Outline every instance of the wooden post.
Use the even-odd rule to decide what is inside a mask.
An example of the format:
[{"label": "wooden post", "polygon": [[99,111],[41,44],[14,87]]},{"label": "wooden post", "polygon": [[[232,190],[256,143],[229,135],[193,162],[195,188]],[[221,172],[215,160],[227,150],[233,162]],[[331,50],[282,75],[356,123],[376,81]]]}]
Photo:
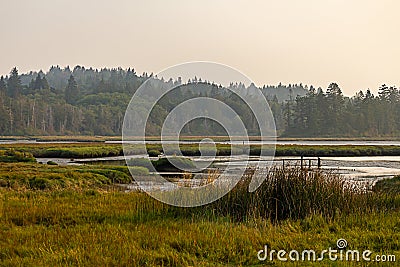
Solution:
[{"label": "wooden post", "polygon": [[309,168],[311,171],[311,159],[309,159]]},{"label": "wooden post", "polygon": [[318,169],[322,168],[321,167],[321,160],[319,156],[318,158]]},{"label": "wooden post", "polygon": [[282,159],[283,164],[282,165],[284,170],[285,166],[285,161],[286,160]]},{"label": "wooden post", "polygon": [[301,156],[301,169],[303,169],[303,156]]}]

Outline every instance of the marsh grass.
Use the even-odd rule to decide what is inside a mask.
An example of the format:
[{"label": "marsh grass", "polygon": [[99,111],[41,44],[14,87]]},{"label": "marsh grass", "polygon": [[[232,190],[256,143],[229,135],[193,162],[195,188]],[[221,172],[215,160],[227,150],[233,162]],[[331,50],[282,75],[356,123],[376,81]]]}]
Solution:
[{"label": "marsh grass", "polygon": [[12,148],[11,149],[5,150],[0,150],[0,162],[36,162],[36,160],[31,153],[26,152],[22,152],[16,151]]},{"label": "marsh grass", "polygon": [[249,185],[251,180],[251,174],[243,177],[239,182],[234,189],[221,199],[210,206],[217,214],[234,218],[235,220],[242,221],[254,218],[265,218],[274,221],[289,219],[303,219],[312,215],[319,215],[332,219],[339,214],[347,215],[353,213],[361,214],[376,211],[387,211],[400,208],[400,197],[396,196],[390,197],[387,194],[356,190],[350,187],[346,186],[346,181],[336,174],[319,171],[310,171],[302,169],[298,167],[286,168],[277,167],[272,169],[263,184],[253,193],[248,192]]},{"label": "marsh grass", "polygon": [[130,166],[144,167],[150,171],[155,170],[162,172],[180,172],[183,170],[192,170],[196,168],[196,167],[192,160],[187,158],[181,157],[172,156],[167,158],[159,158],[155,160],[151,160],[147,158],[134,158],[127,161],[127,165]]},{"label": "marsh grass", "polygon": [[[400,237],[400,226],[397,213],[391,213],[372,211],[364,214],[356,213],[347,215],[339,214],[333,218],[328,218],[322,215],[311,215],[301,219],[288,219],[276,222],[259,218],[239,222],[217,213],[206,215],[204,211],[171,207],[155,200],[144,193],[123,193],[116,191],[93,190],[33,191],[18,192],[0,189],[0,237],[0,263],[5,266],[27,265],[32,266],[203,266],[240,266],[261,265],[257,258],[257,252],[267,244],[272,249],[311,249],[320,250],[335,246],[337,238],[346,238],[352,248],[369,249],[378,253],[388,253],[400,256],[400,247],[398,241]],[[349,266],[349,263],[324,261],[318,265],[327,265]],[[283,262],[276,261],[263,263],[284,266]]]},{"label": "marsh grass", "polygon": [[[125,146],[123,149],[121,144],[91,142],[87,143],[80,143],[58,144],[53,143],[43,144],[0,144],[0,151],[12,148],[18,151],[31,153],[34,157],[53,158],[91,158],[113,156],[121,156],[125,153],[129,155],[140,155],[149,154],[152,156],[157,156],[164,151],[161,144],[147,144],[145,149],[138,145],[133,144]],[[272,155],[275,147],[275,156],[400,156],[400,146],[340,145],[323,146],[315,145],[279,145],[275,146],[267,145],[263,145],[264,153]],[[260,156],[262,145],[250,145],[250,152],[244,145],[233,145],[221,143],[215,145],[217,149],[216,156],[225,156],[247,154],[254,156]],[[180,144],[180,148],[183,156],[200,156],[199,144]],[[201,148],[205,151],[213,151],[215,146],[209,146],[205,145]],[[168,148],[170,155],[178,154],[178,152]]]},{"label": "marsh grass", "polygon": [[[16,191],[27,190],[48,190],[52,191],[57,190],[75,189],[104,188],[109,187],[117,183],[128,183],[132,182],[132,178],[127,167],[121,166],[66,166],[48,165],[33,163],[4,163],[0,165],[0,187],[8,188]],[[130,167],[131,172],[137,175],[148,175],[148,169],[141,167]]]},{"label": "marsh grass", "polygon": [[392,195],[400,195],[400,176],[396,176],[396,177],[388,179],[381,180],[376,183],[373,189],[375,193],[384,193]]},{"label": "marsh grass", "polygon": [[[0,265],[9,266],[221,266],[255,266],[262,265],[257,258],[257,252],[267,244],[270,248],[303,250],[308,249],[322,250],[335,246],[337,238],[346,238],[353,249],[369,249],[377,253],[395,254],[399,259],[400,251],[399,195],[376,192],[361,193],[346,188],[338,175],[315,172],[308,172],[298,168],[274,169],[257,191],[249,194],[248,187],[251,172],[247,174],[232,191],[215,203],[197,208],[182,208],[169,206],[153,199],[145,193],[137,192],[124,193],[112,186],[114,171],[128,174],[127,167],[74,167],[68,167],[34,164],[0,164],[0,177],[7,183],[12,182],[11,173],[27,178],[34,176],[54,181],[59,174],[62,180],[69,178],[72,182],[71,186],[42,189],[27,187],[0,187]],[[335,262],[325,261],[317,265],[349,266],[348,262]],[[280,266],[286,265],[278,261],[262,263]],[[210,173],[210,181],[214,180],[219,173]],[[96,182],[94,177],[103,177],[104,181]],[[55,175],[52,179],[45,175]]]}]

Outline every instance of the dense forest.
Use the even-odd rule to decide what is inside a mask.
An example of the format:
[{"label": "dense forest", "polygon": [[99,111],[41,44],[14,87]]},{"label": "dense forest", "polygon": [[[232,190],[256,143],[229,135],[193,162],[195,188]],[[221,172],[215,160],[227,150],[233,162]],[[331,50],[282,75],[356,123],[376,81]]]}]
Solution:
[{"label": "dense forest", "polygon": [[[155,135],[160,133],[160,122],[172,108],[186,99],[198,96],[212,97],[223,101],[239,111],[250,133],[256,135],[257,130],[253,120],[247,118],[248,112],[245,104],[227,90],[216,84],[205,81],[195,77],[191,80],[184,82],[180,79],[165,81],[146,73],[139,75],[132,69],[94,69],[77,66],[72,70],[68,67],[53,66],[46,72],[32,72],[19,75],[17,68],[13,68],[9,75],[0,78],[0,135],[120,135],[125,111],[132,96],[142,83],[151,77],[154,81],[151,85],[161,89],[175,85],[178,89],[156,106],[148,124],[148,133]],[[278,135],[290,137],[367,137],[400,136],[400,92],[395,86],[382,85],[379,90],[375,97],[369,90],[359,92],[353,97],[345,97],[337,83],[332,83],[325,89],[299,84],[290,85],[264,86],[259,88],[266,97],[273,113]],[[215,122],[193,121],[181,133],[189,135],[219,135],[225,133]],[[247,86],[235,83],[230,85],[232,90],[242,90],[251,95],[253,91],[259,89],[253,84]]]}]

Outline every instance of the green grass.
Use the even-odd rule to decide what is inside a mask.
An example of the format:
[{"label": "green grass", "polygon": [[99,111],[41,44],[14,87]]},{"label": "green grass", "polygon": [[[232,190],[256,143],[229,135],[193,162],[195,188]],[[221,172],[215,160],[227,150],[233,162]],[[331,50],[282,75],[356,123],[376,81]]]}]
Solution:
[{"label": "green grass", "polygon": [[141,167],[145,168],[150,171],[155,170],[162,172],[181,172],[182,169],[195,169],[196,167],[192,160],[182,157],[171,157],[167,158],[160,158],[156,160],[151,160],[147,158],[134,158],[127,161],[128,166],[137,167]]},{"label": "green grass", "polygon": [[0,150],[0,162],[36,162],[36,161],[32,154],[27,152],[22,152],[16,151],[13,149],[10,149],[6,150]]},{"label": "green grass", "polygon": [[[77,189],[100,188],[106,189],[110,186],[116,183],[130,183],[132,179],[127,167],[119,166],[64,166],[37,164],[16,163],[6,163],[0,165],[0,186],[14,190],[58,190]],[[148,175],[147,169],[140,167],[131,167],[132,173],[139,175]]]},{"label": "green grass", "polygon": [[383,193],[395,195],[400,195],[400,176],[393,177],[395,178],[381,180],[376,183],[374,187],[374,191],[379,193]]},{"label": "green grass", "polygon": [[[113,156],[123,156],[124,152],[121,144],[108,144],[102,143],[87,143],[53,144],[55,143],[41,144],[0,144],[0,152],[11,148],[19,152],[31,153],[34,157],[53,158],[91,158]],[[320,146],[314,145],[277,145],[275,151],[275,156],[371,156],[400,156],[400,146],[341,145]],[[262,145],[252,145],[249,152],[243,145],[216,144],[217,152],[217,156],[228,156],[232,154],[248,154],[256,156],[260,154]],[[149,153],[152,156],[156,156],[163,152],[162,144],[147,144],[147,151],[142,149],[140,145],[130,145],[126,147],[126,153],[136,155]],[[200,156],[199,144],[181,144],[180,147],[183,156]],[[272,154],[273,146],[266,145],[264,148],[267,153]],[[203,151],[213,151],[213,146],[208,147],[204,144]],[[169,155],[179,154],[176,151],[170,151]]]},{"label": "green grass", "polygon": [[[1,211],[0,242],[0,262],[6,266],[24,265],[33,266],[105,266],[109,265],[130,266],[238,266],[261,265],[257,258],[257,251],[263,248],[265,244],[274,249],[296,250],[312,249],[320,251],[329,247],[335,247],[336,239],[345,238],[353,249],[369,249],[377,253],[394,254],[400,258],[400,227],[398,213],[371,212],[362,216],[358,214],[339,215],[334,219],[328,219],[319,214],[296,220],[289,219],[274,223],[267,220],[252,220],[239,223],[225,217],[203,217],[188,209],[172,208],[154,200],[143,193],[101,192],[90,190],[80,192],[72,191],[50,192],[18,192],[1,190]],[[337,265],[349,266],[338,261]],[[332,263],[325,260],[326,267]],[[279,266],[284,264],[274,261]]]},{"label": "green grass", "polygon": [[[114,183],[127,182],[131,179],[127,167],[119,166],[60,166],[26,163],[9,163],[0,165],[0,266],[212,266],[261,266],[265,264],[285,266],[282,262],[259,262],[256,253],[266,245],[274,249],[297,250],[312,249],[319,251],[330,247],[335,248],[337,239],[344,238],[349,242],[349,248],[363,250],[368,249],[380,254],[394,254],[400,260],[400,195],[393,192],[387,195],[386,188],[399,188],[398,178],[384,182],[386,187],[379,189],[381,185],[377,184],[373,192],[365,193],[356,192],[345,188],[342,180],[334,174],[312,173],[297,169],[277,169],[255,193],[248,193],[249,176],[245,176],[234,189],[220,200],[209,205],[196,208],[181,208],[169,206],[155,200],[146,194],[138,192],[123,193]],[[348,262],[335,262],[335,266],[348,266]],[[332,266],[332,262],[324,260],[323,265]]]}]

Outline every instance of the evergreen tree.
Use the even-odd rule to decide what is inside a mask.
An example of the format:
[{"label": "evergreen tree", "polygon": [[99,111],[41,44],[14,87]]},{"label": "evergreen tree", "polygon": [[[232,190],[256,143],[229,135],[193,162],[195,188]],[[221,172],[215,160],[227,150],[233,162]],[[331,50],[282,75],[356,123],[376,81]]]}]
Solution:
[{"label": "evergreen tree", "polygon": [[386,84],[382,84],[384,85],[381,85],[378,91],[379,98],[382,100],[389,100],[390,90],[389,92],[389,88]]},{"label": "evergreen tree", "polygon": [[65,90],[65,101],[70,104],[75,104],[78,98],[79,91],[78,86],[73,75],[70,75],[70,77],[68,81],[68,84]]},{"label": "evergreen tree", "polygon": [[334,135],[340,133],[342,129],[341,129],[343,125],[341,121],[343,119],[343,115],[344,101],[342,92],[340,88],[337,83],[331,83],[327,89],[326,93],[327,103],[326,110],[327,108],[327,129],[330,135]]},{"label": "evergreen tree", "polygon": [[50,89],[49,83],[48,82],[45,76],[43,76],[41,83],[42,89]]},{"label": "evergreen tree", "polygon": [[7,84],[8,95],[13,98],[16,98],[20,96],[22,89],[21,81],[19,76],[18,71],[16,67],[15,67],[11,70],[10,75]]},{"label": "evergreen tree", "polygon": [[38,75],[37,73],[37,76],[33,84],[33,88],[31,89],[38,90],[42,89],[42,80],[39,73]]},{"label": "evergreen tree", "polygon": [[7,92],[6,93],[7,89],[6,84],[3,76],[1,76],[0,79],[0,95],[5,95]]}]

